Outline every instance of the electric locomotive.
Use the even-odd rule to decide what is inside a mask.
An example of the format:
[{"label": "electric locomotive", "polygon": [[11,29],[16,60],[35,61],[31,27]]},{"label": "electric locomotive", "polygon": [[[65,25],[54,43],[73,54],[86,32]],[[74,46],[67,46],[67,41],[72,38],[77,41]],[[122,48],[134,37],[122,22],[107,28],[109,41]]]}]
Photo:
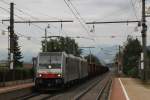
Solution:
[{"label": "electric locomotive", "polygon": [[36,71],[35,83],[36,89],[54,89],[66,86],[66,85],[71,84],[79,80],[86,78],[88,75],[88,68],[87,61],[85,59],[78,57],[76,57],[72,55],[67,54],[64,52],[41,52],[43,53],[39,53],[38,58],[37,64]]}]

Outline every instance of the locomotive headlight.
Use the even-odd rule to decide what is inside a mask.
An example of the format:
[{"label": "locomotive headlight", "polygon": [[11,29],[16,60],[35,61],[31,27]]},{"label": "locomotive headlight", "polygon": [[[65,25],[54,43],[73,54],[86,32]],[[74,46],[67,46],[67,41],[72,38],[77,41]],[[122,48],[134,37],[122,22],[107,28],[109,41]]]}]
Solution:
[{"label": "locomotive headlight", "polygon": [[42,77],[42,74],[39,74],[39,77]]},{"label": "locomotive headlight", "polygon": [[56,75],[59,77],[61,77],[61,74]]},{"label": "locomotive headlight", "polygon": [[50,69],[53,67],[50,65],[47,67]]},{"label": "locomotive headlight", "polygon": [[38,77],[42,77],[42,74],[38,73],[37,76]]}]

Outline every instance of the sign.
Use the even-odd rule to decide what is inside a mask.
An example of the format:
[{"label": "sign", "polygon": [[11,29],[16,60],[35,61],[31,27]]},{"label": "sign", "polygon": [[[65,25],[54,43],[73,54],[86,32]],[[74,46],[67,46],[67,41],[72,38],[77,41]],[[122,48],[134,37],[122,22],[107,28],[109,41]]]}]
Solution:
[{"label": "sign", "polygon": [[13,70],[13,64],[14,66],[13,61],[13,53],[11,53],[10,56],[11,59],[9,60],[11,60],[10,65],[10,69]]},{"label": "sign", "polygon": [[146,10],[146,14],[148,14],[149,16],[150,12],[150,7],[148,5],[145,10]]},{"label": "sign", "polygon": [[141,56],[141,61],[145,60],[144,59],[144,53],[142,51]]},{"label": "sign", "polygon": [[144,64],[145,63],[141,62],[141,67],[142,71],[144,68]]},{"label": "sign", "polygon": [[144,61],[143,63],[144,59],[144,53],[142,51],[141,56],[141,68],[143,71],[144,67]]}]

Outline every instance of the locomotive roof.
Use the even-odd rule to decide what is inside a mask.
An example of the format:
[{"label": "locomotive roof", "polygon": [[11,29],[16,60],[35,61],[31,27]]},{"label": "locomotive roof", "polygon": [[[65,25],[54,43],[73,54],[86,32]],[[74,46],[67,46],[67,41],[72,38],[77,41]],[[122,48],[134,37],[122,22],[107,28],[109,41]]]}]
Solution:
[{"label": "locomotive roof", "polygon": [[62,54],[66,56],[66,57],[70,57],[71,58],[80,60],[85,61],[86,61],[86,59],[81,57],[77,57],[71,54],[67,54],[66,52],[40,52],[39,55],[41,56],[45,56],[52,55],[50,56],[55,55],[62,55]]},{"label": "locomotive roof", "polygon": [[59,55],[63,54],[61,53],[66,54],[65,52],[42,52],[38,54],[41,55],[45,56],[44,55],[46,56],[47,55]]},{"label": "locomotive roof", "polygon": [[77,59],[81,61],[87,61],[87,60],[81,57],[78,57],[71,54],[69,54],[68,57],[75,59]]}]

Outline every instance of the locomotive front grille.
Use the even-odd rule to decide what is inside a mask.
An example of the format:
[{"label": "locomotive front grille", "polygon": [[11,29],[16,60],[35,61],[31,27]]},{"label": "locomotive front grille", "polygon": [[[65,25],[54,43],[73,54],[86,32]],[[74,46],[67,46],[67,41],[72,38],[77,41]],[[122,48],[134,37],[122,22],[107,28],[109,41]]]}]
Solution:
[{"label": "locomotive front grille", "polygon": [[58,87],[63,85],[63,80],[59,78],[55,79],[42,79],[38,78],[37,80],[36,78],[36,84],[38,84],[38,86],[43,87]]}]

